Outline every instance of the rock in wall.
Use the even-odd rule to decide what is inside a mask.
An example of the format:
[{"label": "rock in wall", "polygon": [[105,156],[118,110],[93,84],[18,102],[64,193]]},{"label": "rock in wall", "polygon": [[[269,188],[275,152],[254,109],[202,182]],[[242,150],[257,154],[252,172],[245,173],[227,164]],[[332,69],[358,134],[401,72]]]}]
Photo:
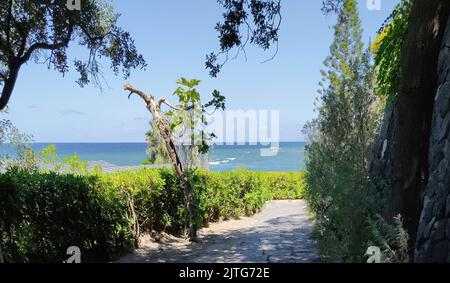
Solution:
[{"label": "rock in wall", "polygon": [[390,223],[400,214],[403,219],[403,225],[409,236],[410,256],[413,260],[419,221],[423,206],[424,195],[428,184],[430,140],[436,91],[438,85],[438,74],[439,56],[450,13],[450,0],[414,0],[412,6],[408,27],[408,31],[405,35],[401,52],[400,64],[401,70],[397,94],[391,106],[387,109],[382,131],[376,146],[370,170],[370,174],[386,200],[382,213],[385,220]]},{"label": "rock in wall", "polygon": [[417,238],[415,258],[417,262],[450,262],[450,20],[447,27],[439,57],[439,66],[438,71],[439,77],[437,94],[435,99],[429,157],[429,178],[424,199],[424,207],[421,215]]}]

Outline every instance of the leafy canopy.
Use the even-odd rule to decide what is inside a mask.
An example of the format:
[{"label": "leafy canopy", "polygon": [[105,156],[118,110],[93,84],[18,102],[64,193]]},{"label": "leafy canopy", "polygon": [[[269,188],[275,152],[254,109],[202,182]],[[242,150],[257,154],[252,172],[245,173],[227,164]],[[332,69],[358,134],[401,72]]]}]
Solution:
[{"label": "leafy canopy", "polygon": [[[214,133],[210,133],[206,131],[207,121],[206,116],[211,115],[218,110],[225,110],[225,97],[221,95],[219,91],[215,90],[213,91],[211,100],[205,104],[202,105],[201,96],[197,88],[202,81],[194,79],[190,80],[183,77],[176,81],[178,86],[173,94],[178,100],[177,106],[169,104],[164,100],[170,109],[162,113],[167,120],[175,142],[180,145],[178,154],[181,155],[185,167],[190,168],[197,167],[200,155],[208,153],[209,149],[209,141],[215,138]],[[148,133],[147,131],[147,138],[148,146],[147,151],[149,158],[145,162],[157,164],[169,162],[168,156],[164,141],[159,133],[154,120]]]},{"label": "leafy canopy", "polygon": [[210,70],[210,75],[216,77],[224,65],[229,60],[230,53],[233,49],[237,50],[233,58],[237,58],[241,52],[245,54],[245,47],[250,43],[265,50],[269,49],[272,45],[278,43],[278,37],[282,18],[281,15],[281,0],[216,0],[225,10],[223,14],[223,21],[218,23],[215,28],[219,35],[220,47],[220,51],[210,53],[206,58],[206,68]]},{"label": "leafy canopy", "polygon": [[0,80],[3,85],[0,101],[0,110],[5,108],[12,94],[21,66],[32,59],[36,62],[43,62],[60,73],[65,74],[69,69],[67,50],[71,42],[76,41],[80,45],[88,49],[90,55],[85,59],[74,59],[73,63],[80,76],[78,84],[83,86],[93,81],[98,84],[98,77],[101,71],[97,60],[102,57],[109,58],[111,68],[116,75],[123,73],[124,78],[128,78],[132,68],[142,68],[146,66],[143,56],[139,54],[129,33],[117,26],[118,15],[114,10],[110,1],[102,0],[90,0],[82,1],[81,10],[70,10],[66,8],[67,0],[5,0],[0,2]]}]

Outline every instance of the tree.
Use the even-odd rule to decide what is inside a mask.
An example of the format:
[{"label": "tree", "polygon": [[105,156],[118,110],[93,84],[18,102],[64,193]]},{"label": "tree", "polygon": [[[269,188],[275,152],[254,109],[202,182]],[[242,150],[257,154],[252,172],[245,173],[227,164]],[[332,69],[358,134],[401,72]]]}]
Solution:
[{"label": "tree", "polygon": [[166,164],[171,162],[166,152],[165,147],[159,134],[159,132],[156,124],[152,121],[150,124],[150,130],[146,133],[147,139],[146,141],[148,145],[147,148],[147,153],[148,157],[144,162],[144,164]]},{"label": "tree", "polygon": [[11,122],[12,121],[10,121],[6,119],[1,119],[0,122],[0,145],[4,143],[6,140],[8,133],[14,128]]},{"label": "tree", "polygon": [[[192,174],[196,167],[196,162],[199,154],[204,154],[209,151],[208,140],[214,137],[214,134],[207,133],[204,128],[206,124],[205,114],[207,114],[206,108],[214,107],[214,111],[220,109],[225,110],[225,97],[221,96],[218,91],[213,91],[213,99],[205,105],[201,105],[200,96],[196,89],[200,81],[182,78],[176,82],[179,86],[173,94],[178,98],[179,104],[175,105],[168,102],[166,98],[162,98],[157,101],[154,96],[145,93],[128,84],[124,85],[125,90],[130,92],[129,98],[134,93],[144,100],[147,109],[152,116],[154,124],[166,152],[174,168],[180,182],[180,186],[184,191],[185,217],[185,234],[191,241],[195,241],[197,229],[196,201],[191,180]],[[183,155],[189,158],[183,158],[181,153],[185,150],[186,146],[188,147],[188,154]],[[165,104],[170,110],[165,112],[162,109]]]},{"label": "tree", "polygon": [[391,223],[396,215],[401,214],[404,219],[404,223],[410,237],[409,245],[411,258],[413,258],[419,221],[423,205],[423,197],[429,177],[429,150],[432,118],[435,101],[438,78],[438,59],[444,33],[450,12],[450,2],[445,0],[412,0],[408,26],[401,48],[399,87],[394,101],[387,107],[382,129],[375,148],[374,159],[371,166],[371,176],[378,179],[382,185],[380,189],[386,192],[385,196],[388,200],[383,212],[384,218]]},{"label": "tree", "polygon": [[[307,189],[309,201],[318,218],[320,238],[320,244],[327,254],[335,259],[353,262],[362,260],[368,245],[367,229],[370,217],[376,213],[376,192],[367,177],[368,163],[377,128],[378,116],[378,99],[374,92],[375,84],[375,70],[371,62],[371,53],[365,49],[361,39],[362,30],[356,0],[345,0],[338,15],[338,21],[334,29],[335,37],[330,49],[331,54],[325,61],[325,69],[322,73],[320,104],[318,108],[319,117],[308,126],[312,139],[307,149]],[[310,129],[315,125],[316,129]]]},{"label": "tree", "polygon": [[78,82],[82,87],[92,80],[97,83],[100,70],[96,59],[103,57],[110,58],[111,68],[115,74],[122,72],[127,79],[131,69],[146,66],[144,59],[136,50],[134,42],[129,33],[122,30],[117,24],[118,15],[107,1],[98,0],[82,1],[81,10],[70,10],[66,7],[67,1],[63,0],[7,0],[0,2],[0,79],[3,85],[0,100],[0,111],[6,107],[10,99],[17,81],[21,67],[32,59],[37,62],[42,61],[47,63],[49,68],[53,68],[63,74],[69,70],[67,54],[67,50],[71,42],[77,40],[79,45],[86,47],[89,51],[89,56],[86,61],[74,59],[75,68],[80,75]]},{"label": "tree", "polygon": [[[89,50],[89,55],[86,60],[74,59],[74,66],[80,77],[78,83],[81,87],[91,82],[99,84],[99,78],[101,71],[97,60],[102,57],[108,58],[111,63],[111,68],[117,76],[121,71],[125,78],[129,77],[132,68],[144,68],[146,64],[144,58],[139,54],[129,33],[117,26],[118,15],[108,1],[102,0],[91,0],[81,1],[81,10],[69,10],[66,6],[68,0],[5,0],[0,2],[0,83],[2,87],[0,99],[0,110],[5,109],[13,93],[22,66],[33,59],[37,62],[45,62],[48,66],[63,74],[69,70],[69,59],[67,55],[67,50],[70,44],[75,41]],[[280,17],[277,23],[276,18],[280,13],[280,2],[272,0],[218,0],[225,10],[223,22],[217,24],[216,29],[219,33],[220,50],[218,54],[213,53],[207,56],[206,66],[211,70],[211,74],[215,76],[225,62],[220,64],[216,62],[220,55],[227,54],[234,48],[238,48],[238,53],[245,52],[244,48],[249,42],[265,49],[269,48],[271,44],[277,42]],[[241,25],[247,28],[247,36],[245,40],[241,33]],[[253,16],[253,23],[248,20]]]},{"label": "tree", "polygon": [[[213,52],[206,56],[206,68],[210,70],[210,76],[216,77],[230,57],[237,58],[242,52],[246,57],[245,47],[249,44],[253,44],[265,50],[269,49],[273,45],[278,43],[278,39],[279,31],[282,19],[281,12],[281,0],[216,0],[224,8],[223,21],[218,23],[215,28],[219,34],[220,48],[220,52]],[[233,49],[236,49],[236,55],[229,55]],[[218,62],[222,57],[226,57],[221,62]]]},{"label": "tree", "polygon": [[[78,40],[78,44],[85,47],[89,50],[89,57],[85,60],[74,59],[74,66],[80,77],[77,82],[81,87],[91,82],[99,84],[99,78],[101,71],[97,60],[102,57],[108,58],[111,63],[111,68],[116,75],[123,73],[125,79],[129,77],[132,68],[144,68],[146,64],[143,56],[139,54],[129,33],[116,26],[119,15],[115,13],[109,2],[101,0],[90,0],[82,1],[81,10],[70,10],[66,8],[67,0],[6,0],[0,2],[0,85],[2,86],[0,100],[0,111],[6,108],[11,97],[18,79],[21,67],[33,59],[37,62],[46,62],[48,66],[63,74],[69,70],[67,50],[71,42]],[[238,48],[238,53],[243,52],[248,42],[266,49],[278,40],[278,32],[281,16],[277,24],[276,16],[280,14],[280,1],[264,0],[217,0],[225,8],[224,23],[218,23],[216,29],[219,33],[221,48],[219,54],[212,54],[207,57],[206,67],[211,69],[211,74],[215,76],[224,64],[215,64],[221,54],[228,54],[234,48]],[[167,125],[157,109],[161,106],[153,104],[145,96],[141,96],[148,103],[148,107],[156,119],[162,137],[168,138]],[[166,144],[170,156],[178,173],[183,172],[179,158],[174,151],[173,144]],[[246,26],[248,35],[247,40],[242,41],[241,26]],[[222,97],[216,96],[216,102],[220,103]],[[202,144],[199,148],[206,150],[206,144]],[[253,16],[253,24],[247,20]]]},{"label": "tree", "polygon": [[[442,76],[445,71],[446,45],[443,41],[443,36],[446,30],[450,12],[450,3],[445,0],[410,0],[401,2],[410,6],[405,9],[395,9],[390,23],[383,28],[383,32],[387,32],[387,37],[380,42],[385,45],[381,53],[377,52],[378,61],[381,71],[379,78],[379,90],[384,90],[382,94],[388,95],[391,99],[386,108],[382,127],[374,149],[373,159],[370,168],[370,176],[378,181],[379,190],[383,193],[386,202],[383,213],[384,219],[391,223],[396,221],[396,215],[402,215],[410,240],[408,245],[410,258],[414,259],[414,252],[416,248],[416,261],[444,261],[450,248],[445,242],[429,236],[442,230],[442,204],[445,200],[446,192],[436,188],[449,185],[450,181],[437,178],[443,171],[438,161],[443,161],[442,141],[446,139],[446,126],[438,116],[446,112],[446,102],[440,98],[445,97]],[[327,11],[333,11],[342,4],[342,0],[325,0]],[[425,203],[423,197],[426,192]],[[418,232],[419,221],[421,226]],[[393,27],[388,25],[394,23]]]}]

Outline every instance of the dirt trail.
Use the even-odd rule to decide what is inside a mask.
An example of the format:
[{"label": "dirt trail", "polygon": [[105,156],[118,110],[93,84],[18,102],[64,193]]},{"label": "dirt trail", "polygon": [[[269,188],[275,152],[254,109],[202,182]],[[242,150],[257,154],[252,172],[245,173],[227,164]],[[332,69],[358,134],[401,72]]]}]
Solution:
[{"label": "dirt trail", "polygon": [[193,243],[166,235],[162,237],[160,243],[156,243],[148,238],[142,238],[141,247],[133,253],[122,258],[117,262],[126,263],[149,263],[158,262],[181,263],[305,263],[318,262],[320,259],[313,240],[311,239],[312,225],[305,201],[274,201],[267,203],[262,212],[252,217],[211,224],[209,227],[199,231],[199,243]]}]

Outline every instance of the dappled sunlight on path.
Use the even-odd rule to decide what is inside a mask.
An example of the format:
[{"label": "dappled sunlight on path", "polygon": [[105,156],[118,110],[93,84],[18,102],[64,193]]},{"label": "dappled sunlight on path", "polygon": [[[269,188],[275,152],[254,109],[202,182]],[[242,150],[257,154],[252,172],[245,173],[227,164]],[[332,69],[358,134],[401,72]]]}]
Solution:
[{"label": "dappled sunlight on path", "polygon": [[145,263],[162,262],[185,263],[308,263],[319,261],[319,255],[315,246],[315,242],[311,239],[312,225],[305,201],[295,200],[297,201],[272,201],[266,204],[262,212],[252,217],[211,224],[208,228],[199,231],[199,242],[191,243],[185,240],[165,235],[156,243],[147,237],[142,238],[141,247],[132,254],[124,257],[117,262],[124,263]]}]

